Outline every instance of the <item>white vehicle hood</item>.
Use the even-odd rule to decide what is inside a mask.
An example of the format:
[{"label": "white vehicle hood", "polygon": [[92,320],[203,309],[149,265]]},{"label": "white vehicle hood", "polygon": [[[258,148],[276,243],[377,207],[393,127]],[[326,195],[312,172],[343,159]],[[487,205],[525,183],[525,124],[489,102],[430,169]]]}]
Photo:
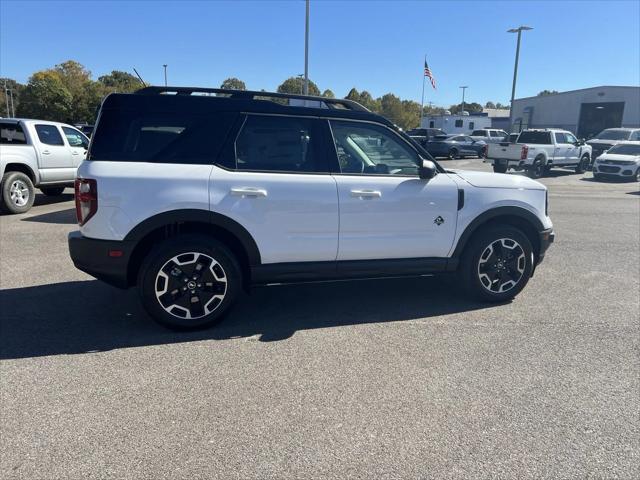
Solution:
[{"label": "white vehicle hood", "polygon": [[609,145],[613,146],[625,140],[614,140],[600,139],[591,139],[586,142],[588,145],[595,144]]},{"label": "white vehicle hood", "polygon": [[540,190],[546,190],[546,187],[542,184],[525,176],[520,175],[502,174],[485,172],[462,170],[449,170],[453,173],[468,183],[475,187],[482,188],[496,188],[517,189]]},{"label": "white vehicle hood", "polygon": [[636,163],[640,161],[640,156],[633,155],[629,155],[613,154],[606,153],[598,157],[599,160],[603,160],[626,161],[635,161]]}]

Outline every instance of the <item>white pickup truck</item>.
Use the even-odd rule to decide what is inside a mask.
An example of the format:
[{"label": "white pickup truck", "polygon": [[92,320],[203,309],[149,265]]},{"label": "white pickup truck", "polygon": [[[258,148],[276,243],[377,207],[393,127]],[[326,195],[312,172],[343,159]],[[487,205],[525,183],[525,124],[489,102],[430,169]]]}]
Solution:
[{"label": "white pickup truck", "polygon": [[77,168],[85,158],[89,142],[88,138],[77,129],[69,125],[49,121],[14,119],[0,119],[0,211],[7,213],[23,213],[29,210],[33,204],[35,196],[34,188],[38,187],[45,195],[55,196],[61,194],[66,186],[73,186]]},{"label": "white pickup truck", "polygon": [[517,170],[526,170],[532,178],[540,178],[553,167],[575,167],[576,173],[583,173],[587,168],[590,162],[592,152],[592,148],[583,141],[578,141],[572,133],[565,130],[555,129],[533,129],[523,131],[519,136],[516,143],[503,142],[496,144],[488,144],[487,161],[492,164],[495,173],[506,173],[509,168]]}]

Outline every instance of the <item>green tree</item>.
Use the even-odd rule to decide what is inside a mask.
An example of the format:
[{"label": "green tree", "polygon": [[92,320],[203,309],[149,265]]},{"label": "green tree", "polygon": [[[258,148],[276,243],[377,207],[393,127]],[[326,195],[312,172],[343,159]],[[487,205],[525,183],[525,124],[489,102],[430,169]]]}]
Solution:
[{"label": "green tree", "polygon": [[123,93],[127,93],[135,91],[143,87],[143,85],[137,77],[127,72],[114,70],[109,74],[98,77],[98,81],[104,88],[106,92],[110,93],[114,92]]},{"label": "green tree", "polygon": [[410,100],[402,100],[402,106],[403,112],[400,123],[397,124],[405,130],[407,130],[418,127],[420,123],[420,104],[414,101]]},{"label": "green tree", "polygon": [[24,117],[28,117],[46,120],[59,121],[72,121],[73,97],[65,85],[60,75],[60,73],[54,70],[47,70],[34,73],[30,78],[28,83],[20,96],[20,103],[18,109],[18,115]]},{"label": "green tree", "polygon": [[[304,79],[300,77],[290,77],[277,87],[277,92],[281,93],[298,94],[302,94],[304,89]],[[317,85],[313,81],[309,80],[309,95],[320,96],[320,91]]]},{"label": "green tree", "polygon": [[486,102],[486,103],[484,108],[491,109],[495,109],[496,107],[496,105],[492,102],[490,101]]},{"label": "green tree", "polygon": [[509,107],[508,105],[504,105],[499,102],[496,103],[496,108],[499,109],[509,109]]},{"label": "green tree", "polygon": [[232,77],[225,79],[222,83],[220,87],[221,89],[240,90],[246,90],[246,86],[244,82],[235,77]]},{"label": "green tree", "polygon": [[546,96],[555,94],[559,93],[558,91],[554,90],[549,90],[545,89],[537,94],[537,96]]},{"label": "green tree", "polygon": [[[17,82],[16,80],[8,78],[0,78],[0,116],[4,116],[8,117],[12,115],[12,106],[13,106],[13,110],[18,111],[20,96],[25,87],[24,85]],[[7,99],[6,89],[10,91]],[[11,103],[13,100],[13,105]]]},{"label": "green tree", "polygon": [[332,90],[328,89],[327,89],[322,92],[322,97],[329,98],[335,98],[335,95]]},{"label": "green tree", "polygon": [[400,126],[403,121],[403,106],[400,98],[391,93],[387,93],[380,98],[380,103],[381,109],[380,113],[392,122]]},{"label": "green tree", "polygon": [[[482,105],[478,103],[472,102],[465,102],[464,106],[464,110],[470,113],[477,112],[482,112]],[[462,103],[455,105],[451,105],[449,109],[452,114],[458,114],[462,112]]]},{"label": "green tree", "polygon": [[345,98],[346,99],[358,102],[360,101],[360,94],[356,88],[355,87],[350,90]]}]

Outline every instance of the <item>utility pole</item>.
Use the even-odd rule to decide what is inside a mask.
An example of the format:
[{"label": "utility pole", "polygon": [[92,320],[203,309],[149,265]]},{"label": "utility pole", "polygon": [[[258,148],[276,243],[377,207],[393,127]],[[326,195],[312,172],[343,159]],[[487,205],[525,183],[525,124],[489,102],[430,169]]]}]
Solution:
[{"label": "utility pole", "polygon": [[164,83],[166,87],[167,85],[167,64],[163,64],[164,72]]},{"label": "utility pole", "polygon": [[304,82],[304,92],[303,90],[304,95],[308,95],[309,93],[308,63],[308,58],[309,36],[309,20],[310,0],[306,0],[306,8],[305,31],[305,59]]},{"label": "utility pole", "polygon": [[298,74],[297,76],[300,80],[301,78],[301,94],[304,94],[304,74]]},{"label": "utility pole", "polygon": [[465,92],[467,88],[470,88],[467,86],[460,86],[461,87],[458,87],[462,89],[462,108],[461,115],[464,115],[465,101]]},{"label": "utility pole", "polygon": [[7,86],[6,79],[4,81],[4,88],[6,107],[7,113],[7,117],[11,117],[10,109],[9,104],[9,98]]},{"label": "utility pole", "polygon": [[524,26],[519,26],[521,27],[510,29],[506,32],[511,33],[517,33],[517,44],[515,60],[513,80],[512,87],[511,99],[510,104],[510,133],[513,128],[513,101],[514,103],[518,67],[519,59],[519,55],[521,40],[521,35],[522,31],[532,30],[532,27]]}]

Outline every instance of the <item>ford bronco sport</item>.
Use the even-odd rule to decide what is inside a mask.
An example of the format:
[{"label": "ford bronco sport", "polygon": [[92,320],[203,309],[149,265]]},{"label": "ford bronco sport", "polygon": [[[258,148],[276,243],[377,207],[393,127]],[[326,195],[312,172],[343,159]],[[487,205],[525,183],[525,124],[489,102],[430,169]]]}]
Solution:
[{"label": "ford bronco sport", "polygon": [[76,209],[80,231],[69,234],[70,254],[77,268],[120,288],[137,286],[144,307],[156,321],[178,330],[217,323],[243,290],[257,284],[447,273],[457,273],[467,292],[490,303],[510,300],[524,288],[554,237],[547,211],[547,190],[543,185],[526,177],[477,172],[449,171],[436,164],[425,150],[387,120],[352,101],[273,93],[194,88],[148,87],[133,94],[110,94],[103,102],[86,161],[80,165],[76,182]]}]

